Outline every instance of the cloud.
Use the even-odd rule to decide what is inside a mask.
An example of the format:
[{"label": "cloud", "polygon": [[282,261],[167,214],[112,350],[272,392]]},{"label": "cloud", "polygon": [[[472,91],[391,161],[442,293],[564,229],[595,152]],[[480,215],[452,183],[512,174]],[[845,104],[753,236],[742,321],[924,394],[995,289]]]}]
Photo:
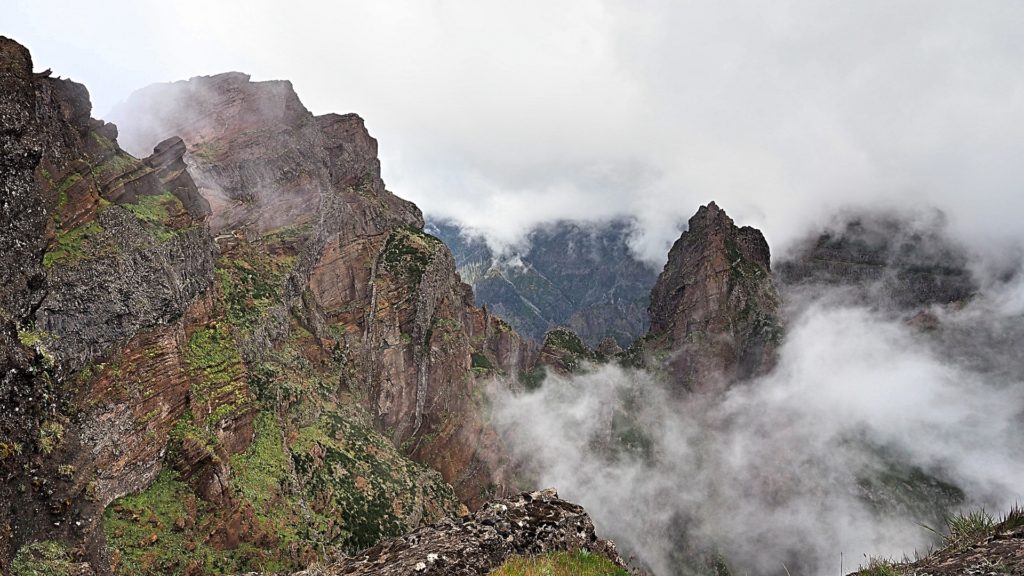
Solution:
[{"label": "cloud", "polygon": [[[838,571],[841,552],[849,572],[868,556],[899,558],[929,548],[932,535],[919,524],[936,525],[943,506],[956,501],[956,492],[937,484],[922,484],[918,470],[964,489],[967,505],[1002,511],[1024,498],[1024,451],[1015,434],[1024,419],[1024,387],[1018,370],[1009,374],[970,367],[969,361],[988,354],[993,362],[1005,366],[1000,350],[976,351],[968,357],[946,354],[948,342],[923,335],[897,319],[826,297],[796,306],[776,370],[761,380],[734,387],[725,396],[676,398],[651,374],[607,365],[570,379],[551,375],[538,392],[519,395],[495,393],[495,422],[529,475],[588,508],[601,531],[662,574],[677,574],[686,551],[706,547],[723,555],[735,573],[784,574],[783,565],[795,573],[820,574]],[[965,311],[950,312],[946,320],[984,331],[1008,319],[984,305],[985,298]],[[617,435],[649,438],[652,458],[609,453],[607,438]],[[917,483],[917,497],[901,498],[899,477]]]},{"label": "cloud", "polygon": [[151,82],[238,69],[262,79],[291,78],[303,100],[316,113],[358,111],[381,142],[384,176],[394,191],[417,202],[426,212],[456,218],[487,234],[496,244],[512,242],[537,221],[636,215],[645,224],[635,248],[650,261],[660,263],[682,224],[698,205],[714,198],[739,220],[762,228],[777,251],[840,205],[886,206],[933,205],[949,213],[953,231],[978,246],[1020,239],[1024,138],[1024,72],[1018,64],[1024,59],[1024,4],[1010,0],[885,2],[755,1],[626,2],[621,0],[516,3],[451,1],[248,3],[189,0],[168,4],[79,3],[14,1],[7,32],[30,44],[38,63],[89,84],[101,115],[130,90]]}]

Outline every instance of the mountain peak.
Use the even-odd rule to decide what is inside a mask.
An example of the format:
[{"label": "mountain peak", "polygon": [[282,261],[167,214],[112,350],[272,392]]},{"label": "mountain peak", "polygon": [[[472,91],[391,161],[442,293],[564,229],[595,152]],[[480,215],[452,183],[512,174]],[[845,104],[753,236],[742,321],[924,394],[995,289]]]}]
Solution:
[{"label": "mountain peak", "polygon": [[778,296],[770,275],[770,255],[767,243],[760,231],[751,227],[737,227],[729,216],[714,202],[700,208],[689,221],[689,227],[672,246],[667,263],[651,293],[649,338],[653,347],[670,352],[669,372],[685,389],[700,390],[723,387],[732,381],[763,373],[771,364],[779,333]]}]

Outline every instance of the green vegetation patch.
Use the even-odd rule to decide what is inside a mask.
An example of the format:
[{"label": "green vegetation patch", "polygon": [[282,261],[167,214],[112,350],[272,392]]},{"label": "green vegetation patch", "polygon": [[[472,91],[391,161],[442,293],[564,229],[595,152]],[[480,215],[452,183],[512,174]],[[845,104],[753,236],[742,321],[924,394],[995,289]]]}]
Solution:
[{"label": "green vegetation patch", "polygon": [[92,169],[93,176],[100,181],[108,181],[123,174],[134,171],[144,166],[140,161],[124,153],[116,153],[108,160]]},{"label": "green vegetation patch", "polygon": [[478,352],[473,352],[471,356],[472,368],[478,368],[488,370],[494,370],[495,368],[493,364],[485,354]]},{"label": "green vegetation patch", "polygon": [[188,549],[185,532],[169,530],[179,518],[185,520],[190,517],[189,503],[198,504],[189,487],[178,479],[175,472],[165,468],[147,489],[137,494],[126,496],[112,503],[104,512],[103,527],[108,545],[117,561],[116,574],[139,575],[158,570],[172,575],[184,572],[184,558],[197,556],[200,551],[196,548]]},{"label": "green vegetation patch", "polygon": [[862,567],[857,574],[861,576],[901,576],[905,572],[892,561],[875,558],[870,558],[866,567]]},{"label": "green vegetation patch", "polygon": [[47,333],[41,330],[21,329],[17,329],[17,336],[20,343],[27,347],[35,347],[45,343],[46,339],[50,337]]},{"label": "green vegetation patch", "polygon": [[458,509],[458,501],[451,487],[444,482],[438,473],[404,458],[385,437],[342,412],[328,409],[316,424],[301,429],[291,448],[292,456],[299,479],[313,505],[316,521],[310,526],[318,531],[317,538],[334,543],[343,551],[350,554],[373,545],[382,539],[400,535],[414,528],[408,521],[420,507],[427,518],[435,518]]},{"label": "green vegetation patch", "polygon": [[228,318],[232,324],[244,332],[256,327],[269,309],[281,302],[281,287],[288,271],[290,262],[277,261],[247,245],[243,245],[229,253],[221,256],[216,263],[216,272],[223,300],[227,307]]},{"label": "green vegetation patch", "polygon": [[946,519],[947,530],[946,545],[959,546],[990,536],[994,531],[999,521],[982,509],[959,513]]},{"label": "green vegetation patch", "polygon": [[43,265],[48,268],[58,263],[67,265],[86,258],[90,256],[90,245],[104,230],[97,222],[92,221],[65,231],[58,231],[54,244],[48,249],[43,258]]},{"label": "green vegetation patch", "polygon": [[191,411],[187,411],[177,420],[170,433],[170,443],[172,447],[178,448],[187,443],[191,445],[203,447],[206,454],[213,458],[217,458],[216,451],[218,441],[215,435],[207,429],[199,427],[195,422],[194,417]]},{"label": "green vegetation patch", "polygon": [[172,213],[180,213],[184,211],[184,207],[179,199],[170,193],[166,192],[161,194],[140,196],[137,203],[121,205],[132,213],[139,219],[153,224],[167,225]]},{"label": "green vegetation patch", "polygon": [[176,472],[165,469],[147,489],[140,493],[120,498],[104,511],[103,527],[117,575],[136,576],[155,574],[181,575],[190,570],[200,569],[207,574],[224,574],[247,570],[249,565],[238,560],[239,551],[220,551],[208,544],[208,535],[196,530],[209,520],[210,506],[196,497],[188,485],[179,479]]},{"label": "green vegetation patch", "polygon": [[314,228],[311,224],[288,225],[266,233],[263,237],[263,242],[271,248],[303,241],[310,237],[314,232]]},{"label": "green vegetation patch", "polygon": [[[154,484],[141,493],[118,500],[105,513],[103,527],[114,559],[119,563],[114,574],[181,574],[290,573],[305,568],[315,558],[343,552],[351,553],[413,529],[413,521],[431,522],[460,509],[454,491],[437,472],[406,459],[387,438],[373,428],[373,418],[338,390],[344,359],[321,356],[313,335],[294,326],[292,336],[266,355],[264,362],[249,368],[236,380],[234,371],[242,369],[229,324],[223,321],[196,331],[190,338],[185,360],[187,369],[194,375],[193,394],[215,396],[220,386],[230,388],[235,381],[251,387],[260,408],[253,421],[254,437],[248,448],[227,458],[232,473],[227,477],[231,506],[203,502],[188,483],[169,470],[162,472]],[[210,427],[186,412],[171,432],[171,454],[184,443],[205,448],[213,460],[226,457]],[[226,527],[233,526],[236,544],[224,545]]]},{"label": "green vegetation patch", "polygon": [[291,472],[289,458],[284,449],[280,423],[272,413],[260,412],[254,420],[255,435],[253,442],[247,450],[231,458],[232,469],[234,473],[233,490],[237,495],[255,506],[258,510],[267,511],[272,509],[273,501],[281,496]]},{"label": "green vegetation patch", "polygon": [[591,351],[573,331],[565,328],[556,328],[549,331],[545,336],[544,345],[563,350],[568,351],[582,358],[594,358],[595,354]]},{"label": "green vegetation patch", "polygon": [[72,559],[63,545],[54,541],[42,541],[30,544],[19,549],[11,566],[12,576],[70,576],[75,573]]},{"label": "green vegetation patch", "polygon": [[502,566],[491,572],[491,576],[628,576],[628,572],[617,566],[605,557],[584,551],[576,552],[555,552],[529,557],[518,556],[510,558]]},{"label": "green vegetation patch", "polygon": [[528,371],[522,372],[519,375],[519,381],[527,391],[533,391],[539,389],[542,385],[547,376],[547,372],[543,366],[538,366]]},{"label": "green vegetation patch", "polygon": [[90,134],[93,140],[100,148],[110,150],[114,150],[115,146],[113,142],[109,139],[94,131],[91,131]]},{"label": "green vegetation patch", "polygon": [[49,454],[63,442],[65,430],[61,423],[51,420],[47,420],[40,425],[38,441],[38,446],[41,452],[45,454]]},{"label": "green vegetation patch", "polygon": [[230,329],[226,324],[219,322],[195,331],[189,339],[185,360],[188,371],[194,376],[191,385],[191,393],[195,402],[208,407],[212,410],[206,421],[212,424],[217,422],[232,413],[248,399],[248,391],[243,364]]},{"label": "green vegetation patch", "polygon": [[389,272],[407,278],[413,285],[418,285],[433,259],[437,251],[443,244],[440,240],[416,228],[409,226],[404,226],[392,230],[385,244],[382,255],[382,261],[385,267]]},{"label": "green vegetation patch", "polygon": [[73,173],[65,178],[57,187],[57,195],[58,201],[54,217],[57,224],[60,225],[60,213],[66,205],[68,201],[68,191],[76,184],[82,180],[81,174]]}]

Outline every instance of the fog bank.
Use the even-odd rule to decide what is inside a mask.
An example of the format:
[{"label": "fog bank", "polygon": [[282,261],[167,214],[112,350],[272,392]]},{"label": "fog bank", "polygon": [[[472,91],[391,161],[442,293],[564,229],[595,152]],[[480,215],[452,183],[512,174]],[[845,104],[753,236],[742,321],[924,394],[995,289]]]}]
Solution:
[{"label": "fog bank", "polygon": [[[957,502],[958,494],[943,482],[963,488],[963,507],[985,506],[989,511],[1003,511],[1024,497],[1024,446],[1018,441],[1024,420],[1024,388],[1019,371],[992,369],[1005,364],[994,351],[976,350],[964,356],[944,352],[952,342],[923,334],[900,319],[824,297],[794,306],[777,368],[763,379],[734,387],[724,397],[673,398],[651,374],[607,365],[569,379],[551,375],[538,392],[519,395],[496,393],[495,421],[515,454],[541,485],[558,487],[563,497],[580,502],[594,517],[600,531],[663,575],[678,573],[680,558],[701,547],[718,552],[736,574],[838,574],[841,554],[848,572],[868,556],[897,557],[927,550],[934,536],[920,525],[938,526],[942,502]],[[969,342],[1011,318],[984,296],[962,311],[938,312]],[[636,422],[616,432],[633,443],[641,435],[650,439],[650,459],[641,450],[608,456],[609,430],[631,412]],[[903,482],[919,483],[915,498],[900,497]],[[940,481],[922,484],[922,472]]]}]

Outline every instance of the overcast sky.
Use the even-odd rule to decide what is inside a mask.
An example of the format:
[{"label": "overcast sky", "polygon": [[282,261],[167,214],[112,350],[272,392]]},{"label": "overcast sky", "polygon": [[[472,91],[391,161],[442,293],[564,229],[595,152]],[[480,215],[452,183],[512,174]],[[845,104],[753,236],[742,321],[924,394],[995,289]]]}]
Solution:
[{"label": "overcast sky", "polygon": [[777,251],[835,207],[850,204],[907,207],[937,206],[948,212],[954,230],[977,245],[1024,236],[1024,3],[1017,0],[683,1],[346,1],[314,2],[181,0],[154,2],[5,0],[0,30],[31,48],[36,66],[87,84],[100,117],[136,87],[233,69],[251,73],[255,79],[291,79],[304,103],[316,113],[358,111],[380,142],[385,181],[393,191],[418,203],[427,213],[452,216],[487,233],[494,242],[512,242],[529,224],[559,218],[600,218],[630,213],[642,219],[645,235],[637,244],[649,259],[660,260],[682,224],[698,205],[716,199],[739,223],[760,226]]}]

